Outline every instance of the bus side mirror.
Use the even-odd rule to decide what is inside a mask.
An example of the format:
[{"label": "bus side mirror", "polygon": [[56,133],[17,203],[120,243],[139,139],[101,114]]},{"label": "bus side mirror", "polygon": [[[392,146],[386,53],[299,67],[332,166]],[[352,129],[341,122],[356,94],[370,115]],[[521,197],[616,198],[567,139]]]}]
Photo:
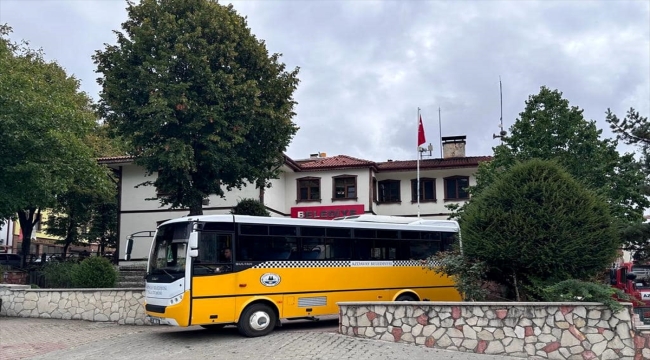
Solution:
[{"label": "bus side mirror", "polygon": [[199,248],[198,247],[198,233],[196,232],[191,232],[189,236],[189,247],[191,250]]},{"label": "bus side mirror", "polygon": [[196,249],[193,249],[189,250],[189,256],[194,258],[197,257],[198,257],[198,250]]},{"label": "bus side mirror", "polygon": [[134,241],[132,237],[129,237],[127,240],[125,256],[125,260],[128,261],[131,259],[131,254],[133,246],[133,241]]}]

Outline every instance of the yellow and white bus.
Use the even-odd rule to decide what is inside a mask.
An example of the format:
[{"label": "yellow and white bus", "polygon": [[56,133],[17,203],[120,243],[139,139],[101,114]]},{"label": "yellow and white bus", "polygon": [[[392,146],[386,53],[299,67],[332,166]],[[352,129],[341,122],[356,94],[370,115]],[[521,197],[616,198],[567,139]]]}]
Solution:
[{"label": "yellow and white bus", "polygon": [[279,325],[281,319],[315,319],[319,316],[338,314],[337,301],[459,301],[461,297],[450,278],[434,274],[423,261],[436,252],[448,249],[459,237],[459,225],[454,221],[361,215],[332,220],[321,220],[233,215],[204,215],[185,217],[164,222],[157,229],[151,249],[146,276],[145,307],[147,316],[153,323],[180,326],[200,325],[205,328],[219,328],[231,324],[236,325],[242,335],[250,337],[266,335]]}]

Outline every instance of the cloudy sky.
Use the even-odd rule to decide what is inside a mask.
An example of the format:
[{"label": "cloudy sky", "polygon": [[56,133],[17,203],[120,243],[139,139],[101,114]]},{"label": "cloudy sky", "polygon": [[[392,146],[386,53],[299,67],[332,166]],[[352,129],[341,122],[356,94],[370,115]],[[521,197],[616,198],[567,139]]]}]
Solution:
[{"label": "cloudy sky", "polygon": [[[503,120],[507,129],[524,109],[524,101],[543,85],[562,91],[571,104],[583,108],[586,117],[597,121],[607,136],[611,135],[604,120],[604,113],[608,107],[621,116],[630,106],[650,116],[650,2],[646,0],[562,1],[373,1],[361,0],[339,1],[246,0],[232,2],[241,15],[247,16],[252,32],[265,41],[270,51],[281,53],[289,69],[299,65],[301,82],[295,96],[298,102],[296,122],[301,127],[286,153],[296,160],[315,152],[325,152],[329,155],[344,154],[377,161],[416,158],[417,108],[421,108],[427,139],[435,146],[434,155],[439,156],[438,107],[441,111],[443,136],[467,135],[467,155],[490,155],[497,142],[491,135],[499,131],[499,76],[503,83]],[[0,23],[7,23],[15,29],[12,38],[30,40],[32,47],[42,47],[48,58],[54,59],[82,81],[82,89],[96,99],[99,91],[91,55],[105,43],[115,43],[113,32],[126,18],[124,0],[0,0]]]}]

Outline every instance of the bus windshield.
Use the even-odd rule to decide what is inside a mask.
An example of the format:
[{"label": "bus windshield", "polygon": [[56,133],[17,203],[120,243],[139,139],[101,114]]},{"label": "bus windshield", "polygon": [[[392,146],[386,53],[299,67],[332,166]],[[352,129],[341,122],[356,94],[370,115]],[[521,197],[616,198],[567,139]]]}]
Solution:
[{"label": "bus windshield", "polygon": [[149,258],[149,264],[148,268],[150,274],[165,274],[177,278],[184,275],[187,251],[187,244],[191,227],[190,223],[174,223],[163,225],[159,227],[155,237],[151,255]]}]

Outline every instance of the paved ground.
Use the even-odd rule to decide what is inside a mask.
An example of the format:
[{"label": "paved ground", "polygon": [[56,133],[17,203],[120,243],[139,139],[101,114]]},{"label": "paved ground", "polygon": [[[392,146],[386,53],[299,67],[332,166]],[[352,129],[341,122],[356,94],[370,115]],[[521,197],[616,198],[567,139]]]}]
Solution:
[{"label": "paved ground", "polygon": [[65,320],[0,317],[0,360],[25,359],[122,359],[191,359],[200,358],[223,359],[320,359],[324,360],[353,359],[389,359],[393,360],[438,359],[469,360],[512,360],[517,358],[438,350],[412,345],[357,339],[337,334],[338,320],[325,320],[318,322],[295,322],[287,323],[268,336],[256,338],[243,338],[233,326],[217,331],[211,332],[198,327],[185,328],[171,327],[132,326],[74,320]]}]

